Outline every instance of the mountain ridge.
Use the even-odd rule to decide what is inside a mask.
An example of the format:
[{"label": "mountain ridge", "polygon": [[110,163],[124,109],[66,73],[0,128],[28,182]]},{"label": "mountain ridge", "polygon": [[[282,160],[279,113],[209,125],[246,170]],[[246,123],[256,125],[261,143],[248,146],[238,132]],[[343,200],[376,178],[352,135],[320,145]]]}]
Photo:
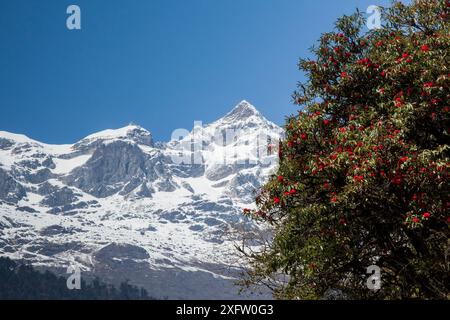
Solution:
[{"label": "mountain ridge", "polygon": [[[72,143],[49,143],[35,139],[29,135],[8,131],[0,130],[0,138],[8,139],[20,142],[27,143],[25,142],[37,143],[44,146],[71,146],[86,140],[98,139],[117,138],[121,138],[126,137],[127,131],[140,130],[152,136],[151,130],[148,129],[135,122],[129,122],[128,124],[114,129],[110,128],[94,132]],[[258,116],[267,122],[274,126],[278,126],[274,123],[268,120],[257,110],[253,104],[244,99],[240,102],[228,112],[221,117],[208,124],[210,125],[233,116],[237,116],[236,121],[243,117],[248,117],[252,115]],[[169,141],[159,140],[153,141],[156,143],[165,143],[170,142],[170,138]]]},{"label": "mountain ridge", "polygon": [[[29,262],[36,266],[60,269],[74,263],[86,272],[94,273],[109,281],[123,280],[124,275],[130,276],[132,283],[154,289],[150,293],[156,297],[189,298],[237,298],[237,290],[230,280],[236,277],[240,266],[235,263],[234,246],[239,228],[248,228],[258,233],[260,228],[240,214],[243,207],[252,206],[255,193],[276,166],[276,155],[267,152],[267,146],[254,146],[260,134],[264,139],[268,133],[274,141],[281,137],[283,131],[264,117],[249,102],[243,101],[223,117],[210,124],[191,130],[182,140],[164,144],[154,142],[150,131],[134,124],[113,130],[104,130],[90,135],[70,145],[51,145],[39,142],[22,135],[0,132],[0,255]],[[236,128],[240,134],[231,134],[232,139],[221,139],[222,134]],[[131,253],[137,250],[148,251],[148,257],[138,258]],[[184,162],[175,161],[180,154],[184,154]],[[126,246],[129,256],[123,254],[122,245]],[[202,286],[209,286],[211,291],[205,291]],[[158,283],[163,280],[171,284]]]}]

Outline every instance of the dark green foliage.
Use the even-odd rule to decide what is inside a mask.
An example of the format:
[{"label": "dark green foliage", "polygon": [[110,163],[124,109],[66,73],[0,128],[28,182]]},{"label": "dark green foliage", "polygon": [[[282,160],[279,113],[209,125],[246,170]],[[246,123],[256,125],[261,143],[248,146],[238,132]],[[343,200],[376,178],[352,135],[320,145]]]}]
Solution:
[{"label": "dark green foliage", "polygon": [[81,281],[81,290],[69,290],[66,283],[67,279],[56,275],[48,271],[42,273],[33,269],[31,266],[19,264],[8,258],[0,257],[0,300],[146,300],[151,299],[145,289],[130,285],[127,281],[121,284],[119,290],[112,285],[108,285],[102,282],[97,278],[89,282]]}]

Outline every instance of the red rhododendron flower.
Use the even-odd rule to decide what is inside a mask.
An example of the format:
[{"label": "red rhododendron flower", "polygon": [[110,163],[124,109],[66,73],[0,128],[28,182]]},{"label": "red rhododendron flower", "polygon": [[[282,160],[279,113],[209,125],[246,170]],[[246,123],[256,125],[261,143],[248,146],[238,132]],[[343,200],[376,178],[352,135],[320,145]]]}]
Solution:
[{"label": "red rhododendron flower", "polygon": [[277,179],[278,179],[279,182],[282,182],[284,179],[285,178],[281,175],[279,175]]},{"label": "red rhododendron flower", "polygon": [[323,121],[324,125],[328,125],[329,124],[329,120],[328,119],[324,119]]},{"label": "red rhododendron flower", "polygon": [[396,185],[400,185],[402,182],[402,178],[398,176],[396,177],[395,177],[391,180],[392,184]]},{"label": "red rhododendron flower", "polygon": [[431,101],[433,105],[436,105],[442,100],[438,98],[434,99],[431,100]]},{"label": "red rhododendron flower", "polygon": [[420,221],[420,219],[416,217],[413,217],[412,220],[414,223],[419,223]]},{"label": "red rhododendron flower", "polygon": [[371,61],[367,58],[364,58],[358,61],[356,62],[359,64],[367,64]]},{"label": "red rhododendron flower", "polygon": [[421,50],[424,52],[428,52],[429,50],[429,46],[425,44],[423,46],[422,44]]},{"label": "red rhododendron flower", "polygon": [[423,218],[427,219],[430,218],[431,214],[429,212],[425,212],[423,215]]},{"label": "red rhododendron flower", "polygon": [[402,164],[405,163],[408,159],[408,157],[404,156],[406,157],[401,157],[398,162],[400,163],[398,164]]},{"label": "red rhododendron flower", "polygon": [[280,202],[280,198],[278,197],[274,197],[274,203],[277,204]]}]

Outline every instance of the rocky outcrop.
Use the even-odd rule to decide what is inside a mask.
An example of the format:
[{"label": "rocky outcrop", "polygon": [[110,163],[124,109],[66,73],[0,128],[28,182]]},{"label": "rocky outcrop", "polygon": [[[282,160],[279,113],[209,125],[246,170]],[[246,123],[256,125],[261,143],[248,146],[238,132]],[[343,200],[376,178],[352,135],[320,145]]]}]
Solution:
[{"label": "rocky outcrop", "polygon": [[140,247],[134,245],[128,244],[122,244],[112,243],[98,250],[94,256],[96,260],[105,263],[110,263],[119,260],[127,259],[138,260],[144,260],[150,258],[149,253],[144,249]]},{"label": "rocky outcrop", "polygon": [[0,199],[13,203],[17,203],[26,196],[26,192],[24,187],[19,183],[10,175],[4,170],[0,168]]}]

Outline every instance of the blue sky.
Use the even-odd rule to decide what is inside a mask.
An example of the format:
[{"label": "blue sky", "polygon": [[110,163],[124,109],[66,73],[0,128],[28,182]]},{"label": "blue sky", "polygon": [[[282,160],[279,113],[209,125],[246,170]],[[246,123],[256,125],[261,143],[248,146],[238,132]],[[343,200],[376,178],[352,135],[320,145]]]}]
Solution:
[{"label": "blue sky", "polygon": [[[243,98],[250,101],[270,120],[282,125],[285,116],[296,111],[289,98],[297,83],[304,78],[296,66],[298,58],[309,56],[309,49],[323,33],[332,29],[334,21],[343,14],[351,14],[357,7],[364,11],[370,4],[387,5],[389,0],[313,0],[107,0],[16,0],[0,2],[0,130],[23,133],[35,139],[50,143],[72,143],[91,133],[108,128],[118,128],[133,122],[150,130],[157,140],[168,140],[173,130],[177,128],[191,129],[194,120],[210,122],[222,116]],[[66,27],[66,9],[71,3],[81,7],[82,29],[69,31]]]}]

